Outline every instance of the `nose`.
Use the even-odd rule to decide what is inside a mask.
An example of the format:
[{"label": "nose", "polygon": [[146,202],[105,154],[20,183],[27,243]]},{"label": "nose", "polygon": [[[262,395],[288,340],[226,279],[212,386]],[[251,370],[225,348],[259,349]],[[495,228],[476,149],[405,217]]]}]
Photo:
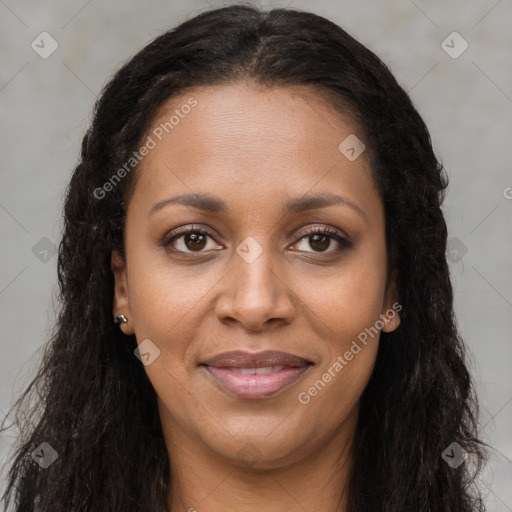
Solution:
[{"label": "nose", "polygon": [[283,272],[279,272],[279,264],[272,262],[271,250],[264,250],[253,262],[248,262],[237,254],[234,254],[233,266],[222,281],[223,285],[221,294],[216,303],[216,316],[222,323],[240,323],[246,330],[261,331],[280,324],[287,324],[292,322],[295,314],[295,302],[291,286],[286,280]]}]

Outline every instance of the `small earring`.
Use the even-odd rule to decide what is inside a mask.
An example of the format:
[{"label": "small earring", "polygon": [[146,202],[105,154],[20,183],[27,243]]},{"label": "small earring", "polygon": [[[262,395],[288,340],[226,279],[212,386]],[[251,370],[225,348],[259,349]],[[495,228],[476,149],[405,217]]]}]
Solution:
[{"label": "small earring", "polygon": [[123,315],[121,314],[116,316],[115,320],[114,320],[117,326],[120,326],[121,323],[127,323],[127,318]]}]

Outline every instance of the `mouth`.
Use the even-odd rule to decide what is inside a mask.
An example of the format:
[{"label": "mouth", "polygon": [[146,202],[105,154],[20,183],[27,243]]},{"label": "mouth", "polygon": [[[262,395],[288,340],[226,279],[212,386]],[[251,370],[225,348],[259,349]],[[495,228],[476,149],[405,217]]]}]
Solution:
[{"label": "mouth", "polygon": [[244,351],[235,351],[220,354],[200,364],[221,388],[240,398],[249,399],[262,399],[272,396],[289,387],[300,379],[303,375],[315,363],[295,355],[278,351],[267,351],[259,353],[252,353]]}]

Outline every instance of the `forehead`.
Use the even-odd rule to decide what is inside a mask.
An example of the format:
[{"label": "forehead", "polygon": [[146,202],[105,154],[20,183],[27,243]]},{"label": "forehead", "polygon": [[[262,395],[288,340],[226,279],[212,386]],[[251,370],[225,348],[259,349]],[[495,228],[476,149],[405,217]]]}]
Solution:
[{"label": "forehead", "polygon": [[170,99],[160,108],[142,142],[152,139],[152,148],[143,158],[138,166],[136,191],[145,195],[159,196],[176,188],[215,191],[237,191],[241,195],[258,189],[262,194],[287,196],[293,190],[295,195],[305,194],[317,184],[333,192],[340,188],[352,188],[355,194],[363,194],[373,187],[368,160],[364,152],[352,162],[340,150],[340,144],[351,137],[364,138],[349,113],[342,114],[313,88],[301,86],[270,88],[251,83],[239,83],[190,89]]},{"label": "forehead", "polygon": [[[174,141],[173,153],[178,154],[185,151],[182,141],[188,150],[193,146],[203,154],[209,151],[228,150],[226,155],[239,159],[257,154],[269,153],[265,149],[270,143],[274,151],[278,146],[281,154],[296,154],[299,145],[305,149],[336,150],[342,137],[358,131],[348,111],[341,115],[311,87],[299,86],[278,87],[270,88],[250,82],[243,82],[235,84],[208,86],[190,90],[168,100],[159,110],[148,132],[158,139],[164,138],[170,143]],[[236,153],[229,151],[235,148],[244,150]],[[189,107],[191,101],[197,103],[193,108]],[[194,141],[188,138],[191,134],[195,135]]]}]

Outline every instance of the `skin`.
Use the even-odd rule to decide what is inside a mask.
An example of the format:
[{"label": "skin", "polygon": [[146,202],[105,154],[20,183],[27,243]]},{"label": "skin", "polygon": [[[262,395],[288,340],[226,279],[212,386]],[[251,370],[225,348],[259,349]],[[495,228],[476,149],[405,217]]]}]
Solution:
[{"label": "skin", "polygon": [[[340,115],[310,87],[267,88],[248,82],[197,88],[170,99],[162,108],[147,134],[193,97],[199,103],[142,160],[136,172],[136,183],[128,203],[125,230],[126,262],[114,250],[111,267],[115,277],[114,315],[124,314],[129,322],[120,326],[126,334],[135,334],[139,344],[149,338],[161,354],[144,368],[158,395],[159,412],[171,466],[170,511],[305,511],[346,510],[344,487],[353,461],[350,455],[358,414],[358,401],[371,375],[378,349],[377,335],[306,405],[299,403],[298,394],[307,390],[348,350],[359,334],[379,320],[397,300],[394,277],[386,284],[385,216],[382,201],[373,183],[365,153],[351,162],[337,148],[350,133],[364,138],[348,115]],[[242,348],[257,352],[273,348],[295,354],[315,363],[298,382],[271,397],[253,401],[236,397],[219,387],[198,364],[219,353]],[[172,196],[191,192],[212,194],[226,203],[229,213],[211,213],[180,204],[167,205],[150,215],[153,204]],[[341,203],[281,216],[282,204],[289,199],[331,192],[345,197],[365,213]],[[182,236],[163,248],[164,237],[180,226],[212,230],[199,247]],[[353,243],[343,247],[334,238],[312,239],[308,232],[315,227],[333,227]],[[235,250],[249,236],[261,246],[262,254],[249,264]],[[383,318],[385,332],[395,330],[400,322],[398,314]]]}]

